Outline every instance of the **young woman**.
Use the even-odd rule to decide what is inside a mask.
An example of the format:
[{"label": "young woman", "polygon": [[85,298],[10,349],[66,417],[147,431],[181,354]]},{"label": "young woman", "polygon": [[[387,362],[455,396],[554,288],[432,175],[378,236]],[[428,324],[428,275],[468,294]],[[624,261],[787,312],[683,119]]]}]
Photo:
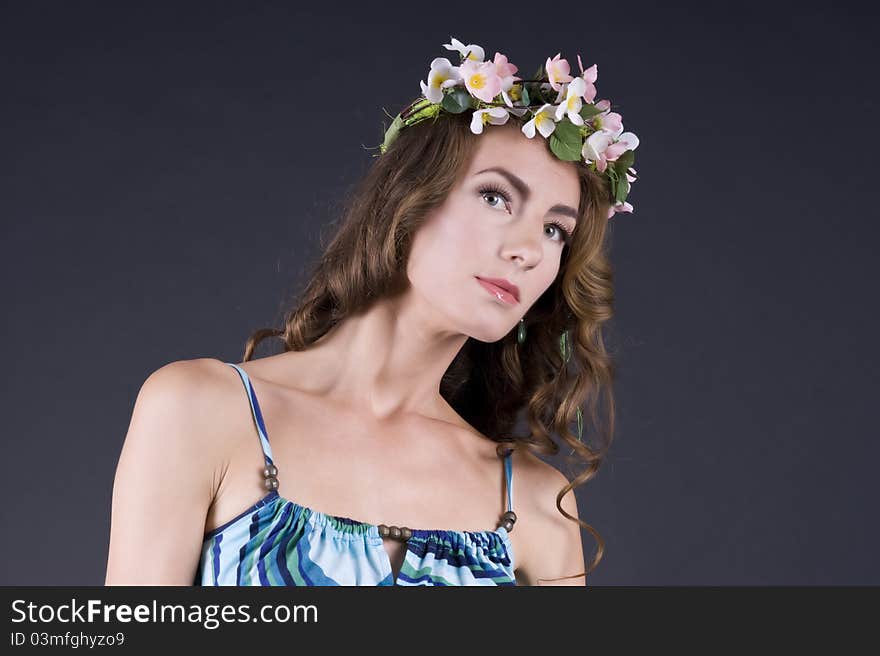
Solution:
[{"label": "young woman", "polygon": [[[115,477],[107,584],[300,585],[582,585],[602,556],[602,538],[579,517],[573,487],[593,477],[613,433],[613,369],[599,329],[612,315],[612,275],[606,252],[607,225],[615,203],[608,180],[590,161],[560,160],[543,133],[530,138],[520,119],[475,129],[473,112],[463,111],[409,124],[387,143],[349,203],[344,221],[314,270],[298,305],[287,313],[282,328],[258,330],[247,342],[242,363],[207,358],[173,362],[152,373],[140,389]],[[586,400],[597,428],[605,419],[604,449],[589,448],[571,428]],[[558,453],[560,442],[588,466],[572,481],[537,455]],[[280,337],[284,353],[254,360],[255,346],[266,337]],[[600,545],[590,567],[585,570],[580,526],[592,533]],[[520,411],[530,434],[512,435]],[[465,53],[455,75],[468,73]]]}]

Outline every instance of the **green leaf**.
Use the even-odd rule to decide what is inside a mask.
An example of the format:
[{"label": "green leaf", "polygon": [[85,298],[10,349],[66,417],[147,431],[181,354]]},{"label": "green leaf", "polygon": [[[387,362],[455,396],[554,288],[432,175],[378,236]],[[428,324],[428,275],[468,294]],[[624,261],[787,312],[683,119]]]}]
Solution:
[{"label": "green leaf", "polygon": [[586,122],[590,120],[601,112],[594,104],[584,103],[579,113]]},{"label": "green leaf", "polygon": [[634,150],[628,150],[619,156],[615,163],[615,167],[621,175],[624,175],[628,169],[634,162]]},{"label": "green leaf", "polygon": [[550,146],[552,151],[559,159],[567,161],[578,161],[583,158],[581,151],[583,146],[583,142],[579,128],[571,123],[566,117],[563,120],[557,123],[553,133],[550,136]]},{"label": "green leaf", "polygon": [[615,191],[615,201],[623,202],[626,198],[629,191],[630,185],[626,178],[618,179]]},{"label": "green leaf", "polygon": [[443,109],[452,114],[459,114],[470,108],[471,104],[471,97],[467,90],[462,88],[455,88],[450,92],[445,94],[441,103]]},{"label": "green leaf", "polygon": [[529,94],[527,90],[526,85],[521,85],[521,98],[524,105],[529,105],[530,103]]},{"label": "green leaf", "polygon": [[551,150],[558,159],[565,161],[578,161],[581,157],[580,150],[561,140],[554,135],[556,134],[551,134],[550,139],[550,144]]},{"label": "green leaf", "polygon": [[581,136],[579,127],[574,125],[566,116],[562,120],[557,123],[553,134],[555,134],[565,141],[573,143],[577,142],[581,142]]}]

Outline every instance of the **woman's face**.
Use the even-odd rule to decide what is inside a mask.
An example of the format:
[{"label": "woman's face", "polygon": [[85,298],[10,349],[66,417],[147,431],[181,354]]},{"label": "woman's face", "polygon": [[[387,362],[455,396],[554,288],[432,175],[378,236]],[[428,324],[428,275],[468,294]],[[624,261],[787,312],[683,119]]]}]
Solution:
[{"label": "woman's face", "polygon": [[[562,251],[569,233],[574,230],[580,197],[579,177],[573,167],[549,153],[543,137],[526,138],[516,126],[488,126],[477,138],[477,147],[468,169],[442,206],[432,212],[415,235],[407,270],[413,293],[438,312],[449,329],[485,342],[492,342],[503,338],[550,285],[558,274]],[[518,302],[510,303],[479,281],[487,278],[504,279],[518,287]]]}]

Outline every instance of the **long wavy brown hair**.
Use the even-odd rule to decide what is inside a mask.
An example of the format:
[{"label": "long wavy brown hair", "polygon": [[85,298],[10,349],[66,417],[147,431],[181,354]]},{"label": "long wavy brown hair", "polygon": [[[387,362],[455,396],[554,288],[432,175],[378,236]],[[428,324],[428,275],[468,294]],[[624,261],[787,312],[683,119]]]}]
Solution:
[{"label": "long wavy brown hair", "polygon": [[[440,390],[444,399],[474,428],[498,443],[499,454],[525,447],[538,455],[558,455],[561,443],[569,448],[565,458],[566,465],[578,464],[580,471],[556,496],[558,511],[594,535],[598,547],[586,571],[544,582],[587,576],[598,566],[604,550],[604,541],[594,527],[564,511],[560,501],[571,489],[594,478],[614,435],[613,363],[605,347],[601,328],[612,316],[613,276],[607,253],[607,211],[612,200],[608,182],[582,162],[570,162],[580,175],[579,219],[570,244],[563,249],[558,276],[524,316],[527,339],[518,345],[515,330],[492,344],[468,338],[444,375]],[[250,361],[258,344],[267,337],[281,337],[284,351],[303,351],[348,317],[364,312],[378,299],[399,294],[408,288],[407,263],[414,235],[430,211],[441,205],[467,168],[479,137],[470,131],[468,114],[445,115],[406,127],[385,153],[376,159],[346,199],[337,229],[291,308],[283,312],[282,328],[257,329],[247,340],[243,360]],[[588,446],[583,438],[584,417],[593,428],[595,447]],[[519,413],[524,412],[528,435],[513,435]],[[519,126],[513,116],[506,126],[489,125],[487,130]]]}]

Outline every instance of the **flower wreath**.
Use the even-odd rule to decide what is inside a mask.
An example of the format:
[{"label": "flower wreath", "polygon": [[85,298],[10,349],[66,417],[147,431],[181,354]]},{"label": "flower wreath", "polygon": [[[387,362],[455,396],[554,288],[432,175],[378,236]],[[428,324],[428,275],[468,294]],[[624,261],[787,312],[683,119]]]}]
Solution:
[{"label": "flower wreath", "polygon": [[473,109],[470,129],[475,134],[481,134],[486,124],[505,124],[511,115],[518,117],[530,116],[522,126],[522,133],[530,139],[539,134],[549,141],[551,152],[562,161],[584,160],[592,170],[606,177],[610,184],[612,199],[607,218],[618,212],[633,212],[633,206],[625,200],[637,175],[632,165],[639,140],[633,132],[624,132],[621,114],[611,111],[611,100],[603,99],[594,103],[596,95],[597,64],[585,70],[578,54],[577,60],[582,75],[572,78],[569,63],[558,54],[539,68],[533,79],[524,80],[514,75],[518,70],[503,54],[496,52],[493,61],[485,61],[484,48],[474,44],[465,45],[451,36],[451,43],[443,46],[460,54],[460,66],[454,66],[447,58],[437,57],[431,63],[427,83],[420,81],[422,95],[399,113],[385,131],[383,143],[379,146],[380,154],[384,154],[403,128],[430,118],[436,119],[441,113],[459,114]]}]

